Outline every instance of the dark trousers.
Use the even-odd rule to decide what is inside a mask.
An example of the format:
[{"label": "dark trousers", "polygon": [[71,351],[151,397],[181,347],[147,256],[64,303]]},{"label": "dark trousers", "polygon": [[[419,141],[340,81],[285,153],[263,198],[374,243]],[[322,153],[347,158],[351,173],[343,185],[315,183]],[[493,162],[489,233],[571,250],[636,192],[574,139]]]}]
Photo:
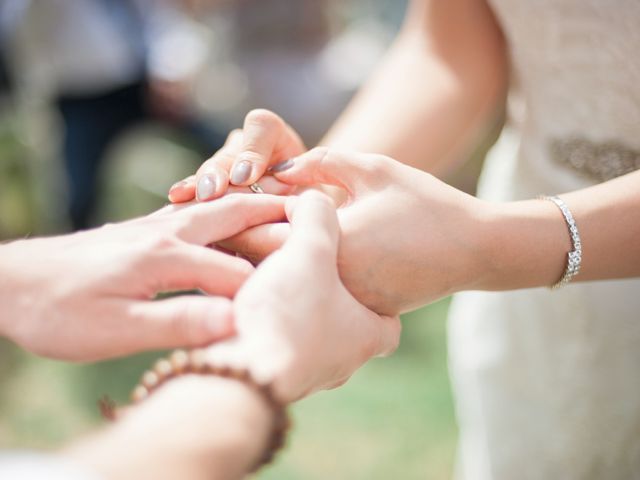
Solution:
[{"label": "dark trousers", "polygon": [[[106,151],[114,140],[127,129],[140,122],[150,120],[157,120],[147,107],[146,82],[142,80],[133,84],[97,95],[77,96],[62,96],[57,99],[56,104],[61,115],[64,129],[63,152],[64,163],[69,185],[69,197],[68,212],[73,230],[88,229],[98,198],[98,176]],[[204,156],[208,156],[223,145],[224,139],[221,133],[217,132],[195,119],[188,119],[173,125],[188,136],[195,148]]]}]

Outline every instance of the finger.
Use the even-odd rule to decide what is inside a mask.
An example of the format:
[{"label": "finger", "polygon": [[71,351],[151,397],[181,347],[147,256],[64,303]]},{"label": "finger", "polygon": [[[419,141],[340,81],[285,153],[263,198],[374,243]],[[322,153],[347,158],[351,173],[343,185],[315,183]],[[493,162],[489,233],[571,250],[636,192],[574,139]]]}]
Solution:
[{"label": "finger", "polygon": [[196,174],[195,185],[195,194],[198,201],[208,201],[220,197],[226,193],[229,182],[229,171],[242,146],[242,130],[236,129],[231,132],[227,138],[225,145],[201,165]]},{"label": "finger", "polygon": [[156,282],[154,288],[155,292],[188,290],[199,289],[209,294],[220,295],[231,298],[253,272],[254,268],[247,260],[205,247],[192,245],[184,243],[174,248],[169,248],[159,252],[153,265],[153,271]]},{"label": "finger", "polygon": [[[267,175],[262,177],[258,182],[253,182],[258,184],[264,193],[275,195],[290,195],[296,190],[296,186],[281,182],[271,175]],[[252,190],[247,187],[230,186],[225,194],[238,193],[245,193],[256,194]]]},{"label": "finger", "polygon": [[[286,197],[271,195],[251,195],[233,194],[216,201],[197,204],[176,212],[171,220],[175,222],[178,237],[187,242],[202,245],[213,243],[233,236],[253,226],[281,221],[285,218],[284,209]],[[156,218],[169,219],[168,215]]]},{"label": "finger", "polygon": [[242,134],[241,130],[237,129],[230,132],[223,147],[201,165],[195,175],[190,176],[172,185],[169,191],[169,200],[173,203],[179,203],[188,202],[195,199],[199,201],[206,201],[219,197],[225,193],[228,182],[228,172],[242,145]]},{"label": "finger", "polygon": [[342,188],[350,194],[354,194],[372,187],[385,181],[385,176],[383,172],[388,168],[388,158],[377,155],[363,154],[335,150],[324,147],[317,147],[285,163],[287,168],[280,168],[276,164],[274,175],[277,179],[285,183],[306,186],[321,184],[337,186]]},{"label": "finger", "polygon": [[283,119],[274,113],[263,109],[252,110],[246,117],[243,128],[243,141],[240,153],[235,161],[230,174],[231,184],[247,186],[255,182],[263,176],[269,166],[296,155],[305,150],[304,144],[295,131],[285,123]]},{"label": "finger", "polygon": [[172,185],[169,190],[168,195],[168,199],[173,203],[179,203],[188,202],[194,199],[195,195],[195,185],[196,179],[195,175],[192,175]]},{"label": "finger", "polygon": [[[265,176],[260,181],[259,185],[266,194],[275,195],[291,195],[295,191],[297,187],[283,183],[271,176]],[[149,214],[150,217],[176,212],[198,203],[195,199],[192,192],[190,197],[186,192],[181,199],[174,198],[172,191],[170,197],[171,203]],[[223,196],[238,194],[247,194],[253,195],[257,194],[248,187],[229,186]],[[193,185],[191,187],[195,192],[195,175],[181,182],[192,180]],[[176,195],[182,195],[180,192]]]},{"label": "finger", "polygon": [[291,226],[291,235],[288,244],[295,245],[307,251],[313,250],[313,253],[325,252],[326,254],[335,258],[337,255],[340,230],[335,207],[331,199],[326,195],[314,190],[308,190],[298,197],[289,197],[287,201],[286,210]]},{"label": "finger", "polygon": [[232,302],[225,298],[186,295],[158,301],[134,302],[127,305],[125,316],[128,320],[126,329],[119,333],[119,341],[128,352],[156,349],[203,346],[230,336],[234,334]]},{"label": "finger", "polygon": [[283,245],[289,236],[290,232],[290,225],[287,223],[276,223],[253,227],[230,238],[217,243],[217,245],[223,248],[240,254],[244,257],[248,258],[251,263],[256,264],[260,262]]}]

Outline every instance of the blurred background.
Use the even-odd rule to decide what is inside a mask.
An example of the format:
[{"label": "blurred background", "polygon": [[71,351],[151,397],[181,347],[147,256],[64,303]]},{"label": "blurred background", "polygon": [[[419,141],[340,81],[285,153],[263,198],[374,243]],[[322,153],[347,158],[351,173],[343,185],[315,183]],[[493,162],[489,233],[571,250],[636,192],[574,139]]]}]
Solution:
[{"label": "blurred background", "polygon": [[[0,240],[72,231],[145,214],[165,204],[169,185],[194,172],[201,162],[219,148],[230,129],[240,126],[245,113],[258,106],[275,110],[299,131],[309,147],[316,143],[384,53],[401,23],[407,2],[401,0],[0,0]],[[261,479],[449,479],[453,469],[456,432],[446,364],[445,320],[447,300],[405,316],[402,346],[392,358],[370,362],[341,390],[320,394],[294,407],[296,426],[287,451],[275,465],[257,476]],[[148,354],[116,361],[80,366],[33,358],[6,342],[0,342],[0,448],[54,448],[101,422],[95,402],[105,393],[123,404],[140,373],[160,354]],[[453,183],[471,191],[481,162],[475,159],[460,171]]]}]

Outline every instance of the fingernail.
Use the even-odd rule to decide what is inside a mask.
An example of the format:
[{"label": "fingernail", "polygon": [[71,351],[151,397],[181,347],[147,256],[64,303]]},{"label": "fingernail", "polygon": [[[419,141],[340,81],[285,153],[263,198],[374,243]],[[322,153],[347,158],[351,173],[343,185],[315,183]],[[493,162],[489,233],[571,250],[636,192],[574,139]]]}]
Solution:
[{"label": "fingernail", "polygon": [[211,175],[204,175],[199,179],[196,190],[197,201],[205,201],[211,199],[215,193],[216,187],[216,183],[214,177]]},{"label": "fingernail", "polygon": [[290,158],[280,163],[274,165],[269,168],[268,171],[272,173],[277,173],[285,171],[289,169],[294,166],[294,160]]},{"label": "fingernail", "polygon": [[252,163],[248,161],[241,161],[235,165],[232,172],[230,177],[231,183],[238,185],[244,183],[250,178],[252,170]]},{"label": "fingernail", "polygon": [[173,190],[183,187],[187,185],[187,182],[184,180],[177,182],[172,185],[169,190],[170,192]]}]

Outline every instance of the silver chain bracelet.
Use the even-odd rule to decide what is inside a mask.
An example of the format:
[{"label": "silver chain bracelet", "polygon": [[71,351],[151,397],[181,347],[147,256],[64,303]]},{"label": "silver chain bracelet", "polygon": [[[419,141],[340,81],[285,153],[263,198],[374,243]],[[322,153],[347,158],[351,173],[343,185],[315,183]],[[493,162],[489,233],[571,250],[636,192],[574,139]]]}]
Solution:
[{"label": "silver chain bracelet", "polygon": [[578,229],[572,214],[565,202],[557,196],[540,196],[539,199],[553,202],[560,210],[568,226],[573,248],[567,255],[568,256],[567,265],[563,275],[559,281],[550,287],[552,289],[557,289],[569,283],[579,272],[582,259],[582,248],[581,241]]}]

